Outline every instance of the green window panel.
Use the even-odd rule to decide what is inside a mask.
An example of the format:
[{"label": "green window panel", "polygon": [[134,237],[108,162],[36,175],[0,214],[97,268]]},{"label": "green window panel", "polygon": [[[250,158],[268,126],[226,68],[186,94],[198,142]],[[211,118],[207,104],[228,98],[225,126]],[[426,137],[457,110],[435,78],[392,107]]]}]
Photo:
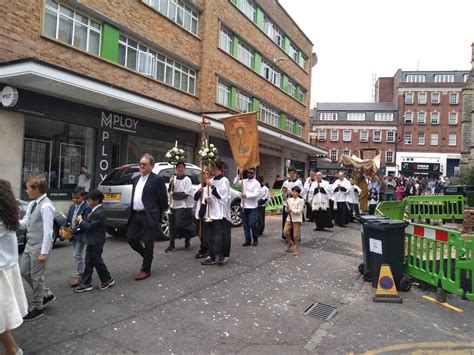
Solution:
[{"label": "green window panel", "polygon": [[232,55],[237,58],[238,56],[238,51],[239,39],[238,37],[234,35],[232,42]]},{"label": "green window panel", "polygon": [[261,55],[257,52],[254,52],[252,67],[252,69],[258,73],[259,75],[261,72],[261,67],[262,59]]},{"label": "green window panel", "polygon": [[240,7],[241,3],[240,5],[241,0],[232,0],[232,1],[236,6],[240,8]]},{"label": "green window panel", "polygon": [[301,91],[300,86],[296,86],[296,91],[295,95],[298,100],[300,100],[301,95]]},{"label": "green window panel", "polygon": [[263,30],[264,26],[264,14],[263,10],[259,7],[257,7],[256,12],[256,23],[259,28]]},{"label": "green window panel", "polygon": [[237,88],[233,87],[231,87],[230,94],[230,107],[234,109],[237,109]]},{"label": "green window panel", "polygon": [[252,98],[252,100],[251,107],[252,111],[257,112],[257,115],[259,115],[260,107],[260,100],[256,99],[257,98]]},{"label": "green window panel", "polygon": [[286,36],[284,38],[284,50],[289,56],[290,54],[290,43],[291,43],[290,39]]},{"label": "green window panel", "polygon": [[287,75],[283,75],[282,77],[281,84],[281,89],[282,89],[286,92],[288,92],[288,77]]},{"label": "green window panel", "polygon": [[113,62],[118,63],[119,39],[119,30],[106,23],[103,23],[102,30],[102,38],[100,56]]},{"label": "green window panel", "polygon": [[280,129],[285,130],[287,120],[287,116],[284,112],[280,113],[280,117],[279,126]]},{"label": "green window panel", "polygon": [[294,121],[293,128],[293,132],[291,132],[295,135],[299,136],[299,126],[297,125],[297,121]]}]

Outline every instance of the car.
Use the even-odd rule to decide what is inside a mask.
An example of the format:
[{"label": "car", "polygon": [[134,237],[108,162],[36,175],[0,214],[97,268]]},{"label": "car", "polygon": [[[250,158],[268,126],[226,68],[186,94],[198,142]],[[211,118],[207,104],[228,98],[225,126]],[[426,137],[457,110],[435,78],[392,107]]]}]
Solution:
[{"label": "car", "polygon": [[470,185],[448,185],[443,188],[443,191],[444,195],[461,195],[466,197],[468,192],[473,192],[474,190],[474,186]]},{"label": "car", "polygon": [[[53,234],[53,247],[55,246],[58,239],[62,241],[64,240],[59,234],[59,230],[62,225],[64,225],[66,218],[62,212],[56,210],[54,215]],[[18,229],[16,232],[18,243],[18,250],[19,254],[22,254],[25,248],[26,244],[26,229]],[[28,210],[29,202],[20,199],[16,199],[20,212],[20,220],[24,217]]]},{"label": "car", "polygon": [[[126,233],[127,225],[131,212],[132,184],[132,179],[139,174],[139,168],[137,164],[128,164],[117,168],[108,174],[98,187],[105,195],[103,205],[107,218],[107,233],[113,236],[124,236]],[[240,226],[242,222],[240,214],[241,210],[240,203],[241,202],[240,193],[234,189],[231,189],[231,225],[235,227]],[[168,185],[170,177],[175,173],[175,166],[166,162],[158,162],[154,164],[153,172],[164,178],[166,184]],[[186,163],[186,174],[191,180],[195,191],[197,190],[201,177],[201,169],[194,164]],[[169,233],[167,214],[163,213],[160,229],[158,235],[158,239],[167,241]]]}]

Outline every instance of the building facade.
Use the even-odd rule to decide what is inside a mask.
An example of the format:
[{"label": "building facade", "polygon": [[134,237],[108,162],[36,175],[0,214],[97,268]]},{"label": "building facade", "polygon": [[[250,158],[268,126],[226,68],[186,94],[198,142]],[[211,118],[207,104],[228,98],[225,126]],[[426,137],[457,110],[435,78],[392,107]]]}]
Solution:
[{"label": "building facade", "polygon": [[397,147],[396,162],[398,172],[405,175],[446,176],[452,176],[458,171],[461,154],[461,143],[462,91],[469,75],[469,71],[404,71],[398,70],[394,77],[388,78],[379,78],[376,87],[376,99],[380,102],[392,102],[397,105],[398,113]]},{"label": "building facade", "polygon": [[250,111],[258,111],[261,160],[260,172],[270,182],[276,174],[282,175],[289,164],[307,168],[308,155],[324,152],[308,143],[309,104],[313,45],[276,0],[225,0],[133,0],[119,3],[89,0],[12,2],[0,25],[4,34],[0,39],[0,89],[3,103],[0,107],[1,146],[4,156],[0,163],[4,177],[11,181],[18,196],[28,176],[41,174],[48,178],[51,198],[58,200],[68,200],[69,192],[76,185],[81,164],[89,166],[96,186],[115,166],[136,162],[142,153],[149,152],[159,160],[165,160],[165,152],[177,141],[186,151],[190,161],[196,163],[199,146],[199,123],[204,112],[211,125],[208,129],[209,141],[217,146],[232,175],[235,171],[221,119],[225,115]]},{"label": "building facade", "polygon": [[364,151],[367,158],[367,153],[381,155],[381,174],[395,172],[396,138],[398,116],[395,103],[318,103],[311,116],[311,125],[310,142],[328,151],[328,157],[332,163],[318,163],[317,168],[329,174],[335,173],[340,167],[338,161],[342,154],[364,158]]},{"label": "building facade", "polygon": [[462,134],[462,143],[461,164],[460,166],[461,170],[474,167],[474,133],[473,129],[474,117],[474,42],[471,47],[472,49],[471,65],[472,67],[470,75],[463,90],[463,114],[461,126]]}]

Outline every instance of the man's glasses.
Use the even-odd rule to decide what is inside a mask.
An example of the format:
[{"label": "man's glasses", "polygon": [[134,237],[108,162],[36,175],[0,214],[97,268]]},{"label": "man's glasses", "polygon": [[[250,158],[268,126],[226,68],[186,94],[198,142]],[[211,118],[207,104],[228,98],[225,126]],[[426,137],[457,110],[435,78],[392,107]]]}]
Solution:
[{"label": "man's glasses", "polygon": [[149,165],[149,163],[139,163],[138,165],[141,167],[143,167]]}]

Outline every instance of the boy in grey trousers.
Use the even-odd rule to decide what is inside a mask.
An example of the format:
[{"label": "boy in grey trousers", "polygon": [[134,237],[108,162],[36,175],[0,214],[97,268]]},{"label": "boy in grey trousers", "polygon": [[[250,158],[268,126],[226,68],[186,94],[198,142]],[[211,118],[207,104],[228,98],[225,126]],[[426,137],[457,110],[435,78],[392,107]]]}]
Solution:
[{"label": "boy in grey trousers", "polygon": [[47,303],[53,301],[55,297],[46,286],[45,280],[44,276],[49,252],[52,246],[53,229],[55,209],[46,194],[47,190],[47,182],[44,177],[39,176],[28,179],[26,193],[31,200],[26,215],[20,222],[20,229],[26,229],[26,245],[21,260],[20,265],[21,273],[23,277],[33,290],[33,296],[32,305],[24,319],[26,322],[37,318],[43,316],[43,306]]}]

